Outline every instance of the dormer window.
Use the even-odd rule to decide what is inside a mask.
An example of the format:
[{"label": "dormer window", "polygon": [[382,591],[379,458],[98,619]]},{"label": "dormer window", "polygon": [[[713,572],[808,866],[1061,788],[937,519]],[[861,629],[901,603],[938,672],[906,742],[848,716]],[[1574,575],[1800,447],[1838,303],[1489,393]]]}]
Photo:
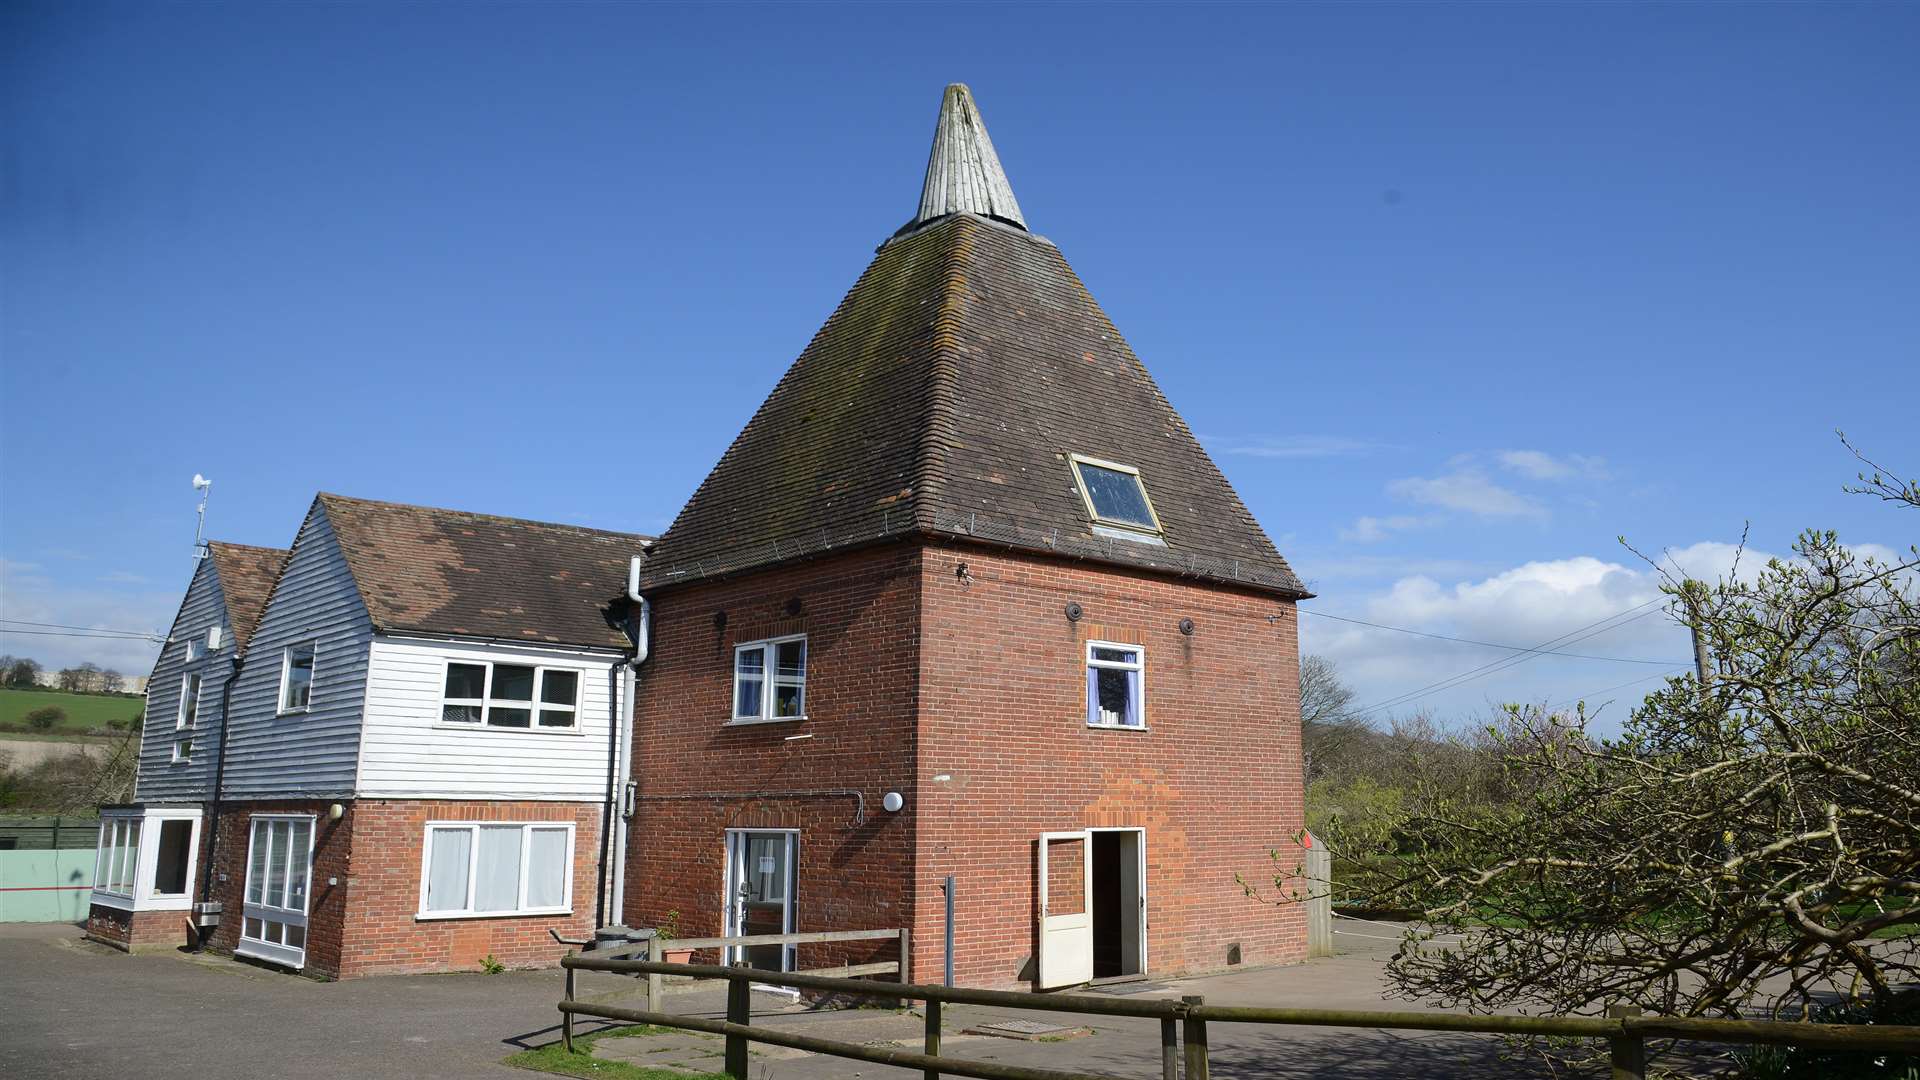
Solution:
[{"label": "dormer window", "polygon": [[1161,528],[1137,469],[1127,465],[1076,455],[1070,457],[1078,488],[1098,534],[1157,543]]}]

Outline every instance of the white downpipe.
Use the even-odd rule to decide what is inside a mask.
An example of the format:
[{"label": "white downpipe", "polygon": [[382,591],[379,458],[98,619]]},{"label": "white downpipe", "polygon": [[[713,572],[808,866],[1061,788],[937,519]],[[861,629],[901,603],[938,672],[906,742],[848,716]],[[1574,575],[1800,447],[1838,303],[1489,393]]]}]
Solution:
[{"label": "white downpipe", "polygon": [[638,605],[633,656],[622,666],[621,692],[615,724],[618,741],[616,753],[616,774],[610,818],[614,829],[609,922],[615,925],[624,925],[624,901],[630,808],[628,794],[632,779],[633,720],[638,682],[637,670],[650,654],[651,605],[638,589],[642,558],[635,555],[629,564],[628,599]]}]

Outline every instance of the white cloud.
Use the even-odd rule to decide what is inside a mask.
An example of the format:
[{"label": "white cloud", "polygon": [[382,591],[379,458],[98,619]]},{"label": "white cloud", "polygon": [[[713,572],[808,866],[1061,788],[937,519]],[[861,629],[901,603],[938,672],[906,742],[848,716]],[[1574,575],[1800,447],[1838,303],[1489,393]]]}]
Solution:
[{"label": "white cloud", "polygon": [[1339,535],[1342,540],[1360,543],[1374,543],[1386,539],[1391,533],[1426,527],[1436,524],[1439,519],[1431,516],[1396,515],[1386,517],[1362,516],[1356,519],[1352,527],[1342,530]]},{"label": "white cloud", "polygon": [[1535,480],[1560,481],[1578,476],[1592,479],[1604,479],[1607,474],[1605,460],[1599,457],[1575,454],[1558,457],[1540,450],[1503,450],[1495,456],[1503,468]]},{"label": "white cloud", "polygon": [[164,634],[180,600],[179,593],[145,588],[66,587],[57,583],[34,564],[0,559],[0,597],[4,597],[4,615],[13,629],[0,628],[0,652],[33,658],[52,670],[89,661],[128,675],[145,675],[150,671],[159,646],[141,639],[73,636],[57,633],[61,627],[21,626],[21,621]]},{"label": "white cloud", "polygon": [[1277,438],[1261,438],[1235,442],[1225,442],[1215,447],[1216,452],[1229,455],[1276,459],[1318,458],[1359,454],[1379,448],[1378,444],[1367,441],[1335,436],[1297,435]]},{"label": "white cloud", "polygon": [[1406,478],[1393,481],[1387,486],[1389,494],[1407,501],[1461,511],[1488,518],[1530,518],[1544,520],[1548,515],[1547,509],[1535,500],[1494,483],[1478,470],[1466,468],[1435,478]]}]

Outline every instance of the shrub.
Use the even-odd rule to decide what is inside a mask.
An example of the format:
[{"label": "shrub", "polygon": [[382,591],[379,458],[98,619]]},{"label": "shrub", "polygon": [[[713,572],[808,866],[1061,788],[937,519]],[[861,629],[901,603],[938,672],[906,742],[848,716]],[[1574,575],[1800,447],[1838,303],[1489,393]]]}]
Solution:
[{"label": "shrub", "polygon": [[[1758,1046],[1735,1054],[1739,1069],[1738,1076],[1751,1080],[1920,1080],[1920,1054],[1882,1053],[1820,1049],[1806,1047]],[[1822,1006],[1814,1011],[1813,1019],[1818,1023],[1904,1025],[1920,1024],[1920,989],[1901,992],[1877,1004],[1842,1002]]]},{"label": "shrub", "polygon": [[56,706],[47,706],[27,712],[24,718],[29,727],[36,731],[45,732],[51,730],[67,718],[64,710]]}]

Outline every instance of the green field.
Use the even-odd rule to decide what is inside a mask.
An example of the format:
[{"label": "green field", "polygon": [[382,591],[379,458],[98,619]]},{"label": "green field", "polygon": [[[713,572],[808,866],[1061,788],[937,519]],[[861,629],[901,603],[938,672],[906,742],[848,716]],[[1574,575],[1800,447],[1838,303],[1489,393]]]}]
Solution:
[{"label": "green field", "polygon": [[48,690],[0,689],[0,731],[30,732],[24,717],[28,712],[47,706],[58,707],[66,713],[66,719],[53,730],[57,733],[79,734],[94,730],[106,730],[108,720],[129,720],[140,712],[145,700],[137,696],[78,694]]}]

